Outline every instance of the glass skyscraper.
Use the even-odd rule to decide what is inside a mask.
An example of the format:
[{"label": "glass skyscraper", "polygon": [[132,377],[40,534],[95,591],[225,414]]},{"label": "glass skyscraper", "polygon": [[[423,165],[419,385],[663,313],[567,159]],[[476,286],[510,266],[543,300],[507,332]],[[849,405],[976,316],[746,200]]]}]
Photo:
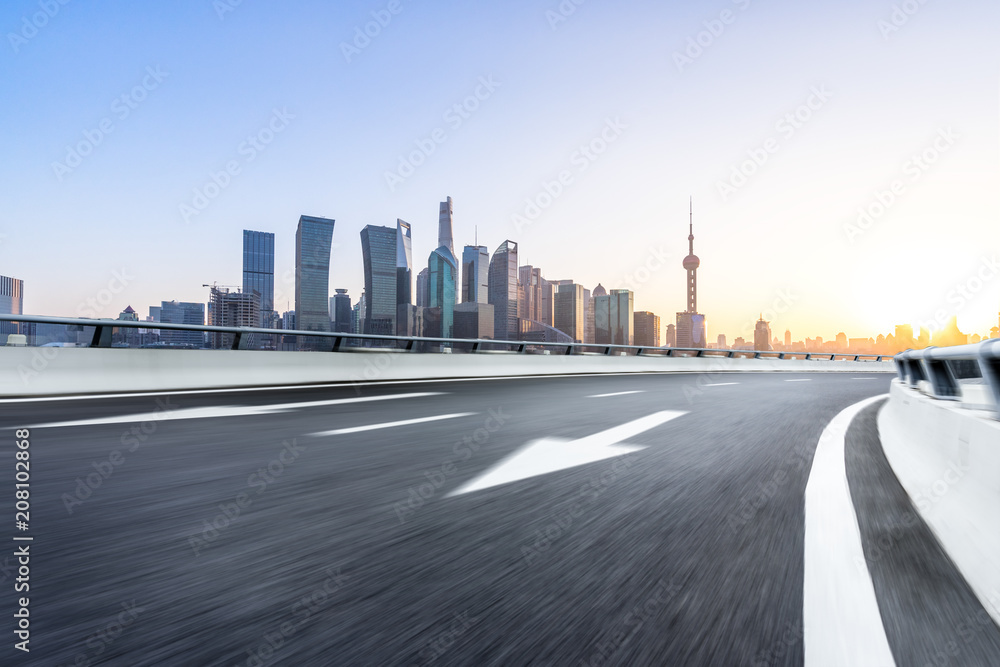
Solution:
[{"label": "glass skyscraper", "polygon": [[468,245],[464,247],[462,261],[462,295],[461,302],[488,304],[489,264],[489,253],[487,246]]},{"label": "glass skyscraper", "polygon": [[[296,330],[330,332],[329,302],[329,275],[331,247],[335,221],[331,219],[301,215],[296,233],[295,272],[296,277],[295,292]],[[302,337],[298,342],[299,349],[319,349],[319,339]]]},{"label": "glass skyscraper", "polygon": [[396,305],[412,305],[412,285],[413,281],[412,270],[413,266],[412,255],[412,249],[411,228],[410,224],[397,218],[396,251],[396,271],[397,275],[396,296]]},{"label": "glass skyscraper", "polygon": [[271,327],[273,322],[274,300],[274,233],[243,230],[243,293],[257,292],[260,296],[260,322],[254,326]]},{"label": "glass skyscraper", "polygon": [[387,335],[394,335],[396,331],[397,293],[397,229],[381,226],[367,225],[361,230],[366,302],[366,311],[363,315],[364,321],[364,333]]},{"label": "glass skyscraper", "polygon": [[517,311],[518,303],[518,266],[517,243],[506,239],[495,251],[490,263],[488,282],[488,302],[494,306],[494,315],[495,321],[494,332],[496,340],[515,340],[519,333],[519,327]]},{"label": "glass skyscraper", "polygon": [[[189,302],[163,301],[161,305],[159,322],[164,323],[173,323],[201,325],[205,325],[205,304]],[[160,330],[160,342],[170,345],[200,348],[204,347],[205,333],[198,331],[189,331],[167,330]]]},{"label": "glass skyscraper", "polygon": [[458,269],[456,260],[449,248],[442,245],[431,253],[428,261],[429,275],[428,283],[429,307],[441,309],[441,337],[449,338],[453,337],[454,329],[454,310],[456,302]]},{"label": "glass skyscraper", "polygon": [[633,322],[634,317],[633,308],[634,294],[628,289],[617,289],[610,292],[610,321],[612,333],[612,344],[625,345],[634,345]]}]

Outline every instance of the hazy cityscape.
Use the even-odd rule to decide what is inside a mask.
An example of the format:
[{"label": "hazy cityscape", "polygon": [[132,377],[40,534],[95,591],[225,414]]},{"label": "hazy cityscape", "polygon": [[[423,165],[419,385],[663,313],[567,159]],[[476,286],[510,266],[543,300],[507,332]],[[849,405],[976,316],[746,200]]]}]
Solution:
[{"label": "hazy cityscape", "polygon": [[[697,275],[701,261],[695,253],[693,202],[689,202],[688,252],[682,263],[686,278],[687,306],[674,317],[635,309],[636,291],[599,284],[591,289],[570,279],[545,278],[542,268],[519,263],[518,242],[507,239],[491,253],[486,245],[464,245],[460,260],[453,240],[454,204],[450,196],[438,208],[437,246],[424,264],[412,256],[412,224],[398,218],[395,227],[366,225],[360,233],[365,287],[356,300],[343,288],[329,289],[335,219],[300,215],[295,240],[294,309],[282,311],[275,299],[275,232],[243,230],[242,284],[202,284],[210,292],[206,303],[169,300],[150,306],[144,317],[129,304],[122,309],[116,320],[397,336],[655,347],[809,353],[891,355],[909,349],[966,344],[1000,336],[1000,322],[988,332],[968,334],[960,332],[954,315],[935,330],[900,323],[893,332],[865,338],[848,336],[842,331],[827,339],[820,336],[795,339],[791,331],[772,330],[770,319],[779,314],[760,312],[753,322],[753,336],[708,332],[708,318],[697,307]],[[232,344],[232,334],[116,327],[111,344],[116,347],[226,349]],[[0,345],[10,333],[25,334],[28,345],[86,346],[90,341],[78,326],[0,322]],[[276,335],[249,338],[250,349],[314,350],[325,345],[314,338]],[[24,282],[0,275],[0,313],[40,315],[24,310]],[[70,314],[94,318],[93,308],[80,308],[90,312]]]}]

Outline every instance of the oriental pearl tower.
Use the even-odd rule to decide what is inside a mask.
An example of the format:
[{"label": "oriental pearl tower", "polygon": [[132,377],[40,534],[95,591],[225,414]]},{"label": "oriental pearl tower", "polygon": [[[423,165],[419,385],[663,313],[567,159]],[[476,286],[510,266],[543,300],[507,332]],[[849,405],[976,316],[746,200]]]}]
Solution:
[{"label": "oriental pearl tower", "polygon": [[706,335],[704,315],[697,313],[697,270],[700,265],[700,260],[694,253],[693,243],[694,239],[693,230],[693,201],[689,200],[689,251],[683,262],[683,266],[687,273],[687,310],[676,313],[676,345],[680,348],[697,348],[702,349],[706,347]]}]

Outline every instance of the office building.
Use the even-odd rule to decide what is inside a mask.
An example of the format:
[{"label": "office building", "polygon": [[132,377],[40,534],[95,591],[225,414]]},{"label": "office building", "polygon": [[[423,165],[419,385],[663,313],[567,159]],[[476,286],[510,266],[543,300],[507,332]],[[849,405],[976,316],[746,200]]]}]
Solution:
[{"label": "office building", "polygon": [[564,333],[575,342],[583,342],[584,328],[584,318],[583,289],[582,285],[570,283],[559,285],[554,300],[554,328]]},{"label": "office building", "polygon": [[363,257],[366,305],[363,334],[393,335],[397,332],[395,322],[397,310],[397,229],[382,226],[366,225],[361,232],[361,238]]},{"label": "office building", "polygon": [[611,290],[609,295],[610,303],[610,322],[612,333],[612,344],[625,345],[634,345],[633,321],[634,317],[633,308],[634,293],[626,289]]},{"label": "office building", "polygon": [[[257,291],[243,292],[236,288],[213,286],[210,290],[210,313],[209,324],[213,326],[232,327],[258,327],[260,320],[260,295]],[[211,349],[231,349],[234,335],[229,333],[212,332],[208,334]],[[255,349],[259,347],[256,334],[243,334],[240,341],[240,349]]]},{"label": "office building", "polygon": [[519,267],[520,299],[520,309],[519,318],[543,322],[543,279],[541,275],[541,269],[528,265]]},{"label": "office building", "polygon": [[334,297],[331,298],[331,315],[333,330],[340,333],[355,333],[353,330],[353,316],[351,299],[347,289],[338,288]]},{"label": "office building", "polygon": [[466,303],[475,303],[488,304],[489,263],[490,259],[487,246],[471,245],[464,246],[462,261],[462,287],[461,302]]},{"label": "office building", "polygon": [[[335,220],[303,215],[299,219],[296,235],[295,258],[295,301],[296,329],[303,331],[315,331],[328,332],[330,328],[329,305],[329,282],[330,256]],[[314,337],[300,337],[297,343],[299,349],[314,350],[327,346]]]},{"label": "office building", "polygon": [[[169,301],[162,301],[160,308],[160,323],[169,323],[199,325],[205,325],[205,304],[200,303]],[[205,347],[205,334],[200,331],[182,331],[165,329],[160,331],[159,339],[161,344],[176,347],[195,348],[199,349]]]},{"label": "office building", "polygon": [[417,306],[424,307],[428,305],[429,268],[424,268],[417,274],[416,281],[416,297],[415,301]]},{"label": "office building", "polygon": [[[754,351],[769,351],[772,349],[771,344],[771,333],[769,323],[764,321],[761,314],[759,319],[756,324],[754,334]],[[846,346],[846,335],[844,342]]]},{"label": "office building", "polygon": [[[23,280],[5,276],[0,276],[0,313],[12,315],[23,315]],[[0,322],[0,345],[6,345],[7,337],[11,334],[22,333],[22,323],[12,322]]]},{"label": "office building", "polygon": [[274,324],[274,233],[243,230],[243,279],[242,292],[247,293],[257,292],[260,296],[259,321],[251,326],[270,328]]},{"label": "office building", "polygon": [[453,332],[455,338],[468,339],[494,339],[494,310],[492,305],[475,302],[457,304],[454,309],[454,323]]},{"label": "office building", "polygon": [[792,343],[792,336],[790,330],[785,330],[784,337],[784,344],[785,348],[790,348]]},{"label": "office building", "polygon": [[396,305],[408,305],[413,303],[412,294],[413,271],[411,228],[410,224],[397,218],[396,251],[396,270],[397,274],[396,295]]},{"label": "office building", "polygon": [[639,311],[634,313],[633,319],[634,325],[634,344],[639,346],[648,347],[660,347],[660,317],[648,311]]},{"label": "office building", "polygon": [[687,301],[687,310],[676,314],[676,327],[677,347],[686,348],[707,348],[707,343],[705,321],[704,315],[697,313],[697,270],[700,265],[700,260],[694,253],[693,243],[694,239],[693,230],[693,204],[689,203],[689,252],[682,262],[687,275],[686,287]]},{"label": "office building", "polygon": [[517,310],[518,278],[518,244],[507,239],[495,251],[490,262],[488,285],[489,303],[494,306],[494,332],[496,340],[514,340],[519,334]]},{"label": "office building", "polygon": [[665,347],[676,347],[676,326],[673,324],[668,324],[666,328],[665,341]]},{"label": "office building", "polygon": [[453,337],[454,309],[456,304],[458,272],[457,261],[447,246],[442,245],[430,254],[428,262],[428,307],[441,309],[441,337],[448,338]]},{"label": "office building", "polygon": [[401,304],[397,310],[397,321],[398,335],[436,338],[441,337],[441,309],[407,304]]},{"label": "office building", "polygon": [[719,334],[717,337],[717,348],[723,350],[728,349],[727,340],[725,334]]}]

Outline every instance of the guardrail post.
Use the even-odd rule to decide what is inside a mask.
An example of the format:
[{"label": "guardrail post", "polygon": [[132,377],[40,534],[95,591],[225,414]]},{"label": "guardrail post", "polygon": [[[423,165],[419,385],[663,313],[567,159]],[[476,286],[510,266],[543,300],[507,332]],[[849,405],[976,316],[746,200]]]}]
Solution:
[{"label": "guardrail post", "polygon": [[240,350],[240,344],[242,337],[242,333],[238,332],[233,334],[233,340],[230,350]]},{"label": "guardrail post", "polygon": [[112,328],[101,325],[96,325],[94,333],[91,342],[90,347],[111,347],[111,338]]},{"label": "guardrail post", "polygon": [[569,344],[566,347],[565,355],[572,355],[574,350],[574,349],[573,345]]},{"label": "guardrail post", "polygon": [[755,359],[759,359],[760,357],[760,352],[755,350],[753,358]]},{"label": "guardrail post", "polygon": [[415,341],[411,339],[406,341],[406,344],[404,349],[407,351],[412,351],[413,345]]},{"label": "guardrail post", "polygon": [[979,361],[980,367],[983,377],[989,388],[993,398],[995,406],[995,417],[1000,419],[1000,346],[996,342],[991,344],[982,346],[979,351]]},{"label": "guardrail post", "polygon": [[339,336],[334,337],[334,342],[331,351],[335,352],[339,352],[341,344],[343,337]]},{"label": "guardrail post", "polygon": [[517,353],[520,354],[524,353],[526,348],[526,344],[522,343],[518,346]]},{"label": "guardrail post", "polygon": [[480,343],[477,339],[473,344],[471,352],[473,353],[477,353],[479,351],[480,347]]},{"label": "guardrail post", "polygon": [[946,362],[942,360],[928,359],[924,359],[923,364],[935,398],[950,399],[955,399],[960,398],[961,394],[958,384]]}]

